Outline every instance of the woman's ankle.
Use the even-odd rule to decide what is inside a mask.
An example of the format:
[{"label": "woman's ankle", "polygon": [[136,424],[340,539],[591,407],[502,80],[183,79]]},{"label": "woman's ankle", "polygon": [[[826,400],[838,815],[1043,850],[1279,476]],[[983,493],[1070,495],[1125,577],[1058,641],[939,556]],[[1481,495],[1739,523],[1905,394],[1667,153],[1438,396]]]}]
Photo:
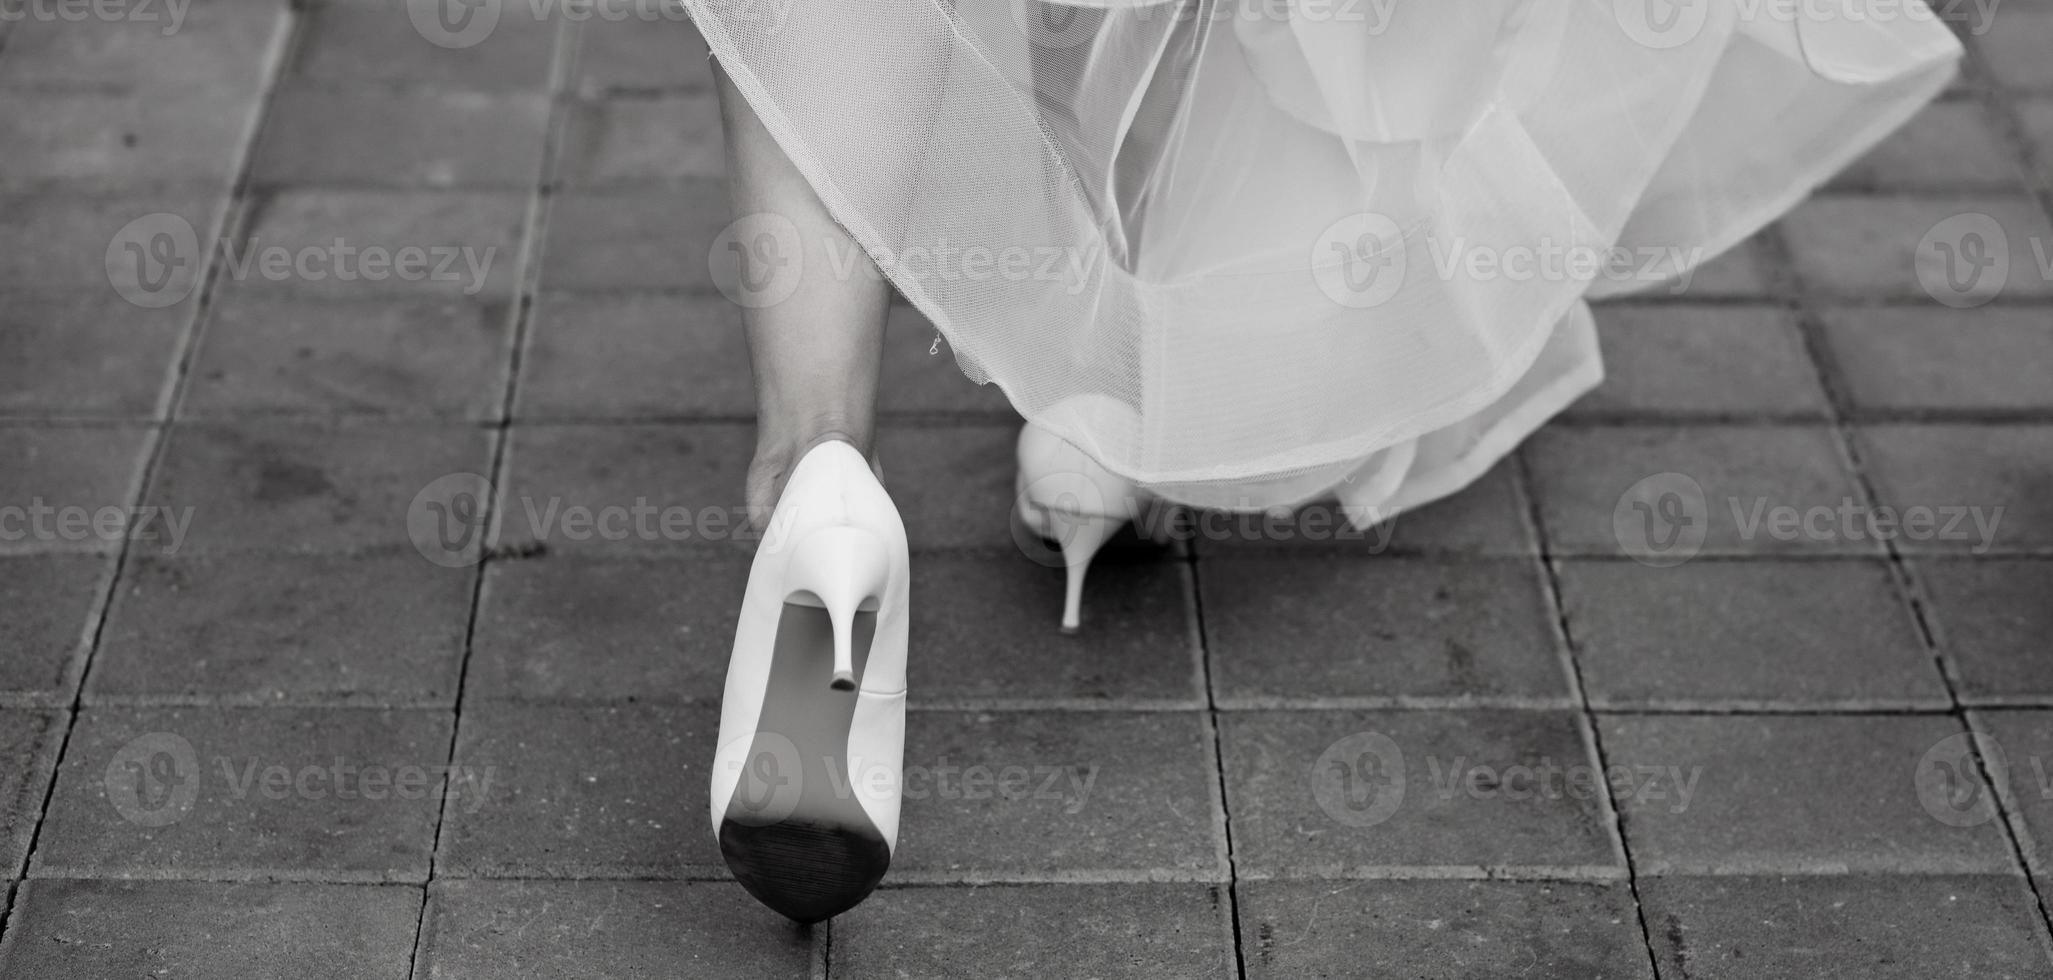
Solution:
[{"label": "woman's ankle", "polygon": [[877,462],[874,427],[845,424],[845,420],[822,420],[795,426],[765,424],[760,426],[755,453],[748,473],[746,490],[750,523],[758,529],[765,528],[790,472],[813,449],[826,442],[839,441],[851,444],[881,474]]}]

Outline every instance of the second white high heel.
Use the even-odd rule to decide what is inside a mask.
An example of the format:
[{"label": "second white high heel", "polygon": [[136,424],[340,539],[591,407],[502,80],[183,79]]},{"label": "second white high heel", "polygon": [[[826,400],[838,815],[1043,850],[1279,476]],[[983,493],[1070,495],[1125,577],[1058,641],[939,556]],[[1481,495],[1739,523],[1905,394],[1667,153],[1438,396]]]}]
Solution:
[{"label": "second white high heel", "polygon": [[1035,423],[1028,423],[1021,431],[1016,449],[1018,467],[1015,501],[1017,517],[1027,529],[1057,544],[1066,570],[1065,603],[1061,623],[1064,633],[1080,629],[1082,591],[1090,563],[1103,545],[1154,503],[1154,498],[1127,479],[1109,471],[1088,454]]},{"label": "second white high heel", "polygon": [[834,440],[811,448],[792,471],[756,554],[738,622],[723,696],[719,741],[711,779],[710,815],[723,857],[745,890],[769,907],[800,922],[820,921],[856,905],[873,890],[889,866],[899,821],[905,715],[909,574],[906,534],[896,509],[858,449]]}]

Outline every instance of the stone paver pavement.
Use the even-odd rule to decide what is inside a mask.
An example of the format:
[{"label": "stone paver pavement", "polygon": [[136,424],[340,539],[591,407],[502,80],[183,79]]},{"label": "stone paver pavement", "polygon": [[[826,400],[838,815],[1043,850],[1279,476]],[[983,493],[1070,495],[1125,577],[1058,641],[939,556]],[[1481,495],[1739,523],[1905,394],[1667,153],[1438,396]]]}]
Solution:
[{"label": "stone paver pavement", "polygon": [[[1326,511],[1178,523],[1182,543],[1123,542],[1094,570],[1084,634],[1055,632],[1060,576],[1008,524],[1014,418],[999,392],[963,381],[915,310],[893,310],[885,365],[886,469],[918,552],[906,817],[892,878],[865,906],[803,931],[754,904],[729,878],[703,822],[721,679],[751,542],[738,529],[752,405],[738,323],[706,260],[728,216],[705,47],[675,13],[605,20],[507,2],[482,32],[404,0],[196,0],[183,4],[1,4],[0,100],[0,976],[527,977],[1079,976],[1725,978],[2053,978],[2053,257],[2053,2],[2012,0],[1976,33],[1965,78],[1901,134],[1781,222],[1703,270],[1690,288],[1601,306],[1611,380],[1471,489],[1392,525],[1353,533]],[[1995,225],[2008,245],[2005,289],[1954,309],[1934,245]],[[344,261],[329,245],[407,253],[412,267]]]}]

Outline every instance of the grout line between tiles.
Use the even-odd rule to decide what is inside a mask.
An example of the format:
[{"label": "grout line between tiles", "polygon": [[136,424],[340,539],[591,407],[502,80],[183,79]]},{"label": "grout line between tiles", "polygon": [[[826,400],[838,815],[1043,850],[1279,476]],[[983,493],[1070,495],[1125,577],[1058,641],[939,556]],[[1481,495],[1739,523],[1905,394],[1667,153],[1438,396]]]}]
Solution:
[{"label": "grout line between tiles", "polygon": [[[561,96],[574,76],[581,36],[581,21],[570,19],[558,24],[552,42],[547,87],[549,108],[537,173],[528,192],[522,230],[519,276],[515,286],[514,322],[505,353],[505,370],[498,415],[486,425],[493,432],[489,488],[504,485],[512,437],[511,420],[517,400],[523,357],[534,311],[552,199],[548,193],[569,123],[569,101]],[[496,519],[497,493],[485,493],[479,521],[470,525],[480,547],[475,565],[456,685],[450,708],[451,723],[446,764],[453,773],[461,746],[464,700],[473,657],[488,566],[494,556],[482,543]],[[452,794],[446,794],[430,836],[427,883],[437,880],[444,833],[456,803]],[[428,933],[428,902],[424,899],[409,962],[409,974],[418,978]]]},{"label": "grout line between tiles", "polygon": [[[68,665],[69,702],[51,759],[51,771],[36,809],[34,828],[17,874],[25,880],[33,866],[50,809],[56,802],[58,780],[80,716],[83,695],[132,544],[129,535],[124,535],[90,611],[90,632],[74,667]],[[159,393],[157,422],[140,448],[141,461],[128,492],[132,513],[145,501],[167,445],[178,404],[189,381],[192,362],[221,272],[215,248],[204,249],[197,285],[168,386]],[[254,159],[265,115],[304,22],[294,13],[286,12],[277,28],[245,128],[245,137],[214,221],[209,224],[210,244],[232,235],[242,220]],[[0,910],[0,944],[6,941],[14,900],[10,896],[6,910]]]},{"label": "grout line between tiles", "polygon": [[[1818,379],[1825,390],[1831,429],[1855,488],[1869,508],[1881,503],[1881,493],[1868,469],[1850,417],[1854,402],[1842,368],[1826,338],[1821,309],[1830,306],[1830,298],[1806,279],[1792,260],[1791,245],[1776,226],[1762,235],[1763,246],[1787,288],[1801,338]],[[1907,606],[1948,696],[1949,714],[1969,737],[1977,772],[1986,787],[1998,786],[1979,740],[1973,738],[1974,726],[1960,695],[1961,681],[1958,668],[1941,645],[1930,614],[1930,599],[1912,562],[1894,538],[1882,541],[1900,597]],[[2028,851],[2013,827],[2011,814],[2001,792],[1994,795],[2001,815],[2004,835],[2038,912],[2040,945],[2052,955],[2053,913],[2032,875]],[[2020,143],[2016,117],[1995,89],[1979,94],[1984,103],[2012,121],[2011,131],[2000,134],[2014,155],[2028,160],[2030,152]],[[2053,200],[2043,185],[2027,189],[2043,213],[2053,217]],[[1980,71],[1979,51],[1970,43],[1965,58],[1972,69]]]}]

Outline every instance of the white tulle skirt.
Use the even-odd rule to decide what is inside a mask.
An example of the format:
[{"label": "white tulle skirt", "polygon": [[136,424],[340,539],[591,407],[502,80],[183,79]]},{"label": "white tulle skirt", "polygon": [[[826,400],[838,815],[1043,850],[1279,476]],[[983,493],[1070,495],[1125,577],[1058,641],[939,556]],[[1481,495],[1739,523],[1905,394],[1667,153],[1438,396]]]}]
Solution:
[{"label": "white tulle skirt", "polygon": [[1810,0],[1795,4],[1733,0],[1193,0],[684,0],[715,56],[837,218],[947,339],[970,378],[999,384],[1017,409],[1158,494],[1199,506],[1266,510],[1333,493],[1355,513],[1384,517],[1462,488],[1603,376],[1587,300],[1666,283],[1748,236],[1904,121],[1951,79],[1959,44],[1918,0]]}]

